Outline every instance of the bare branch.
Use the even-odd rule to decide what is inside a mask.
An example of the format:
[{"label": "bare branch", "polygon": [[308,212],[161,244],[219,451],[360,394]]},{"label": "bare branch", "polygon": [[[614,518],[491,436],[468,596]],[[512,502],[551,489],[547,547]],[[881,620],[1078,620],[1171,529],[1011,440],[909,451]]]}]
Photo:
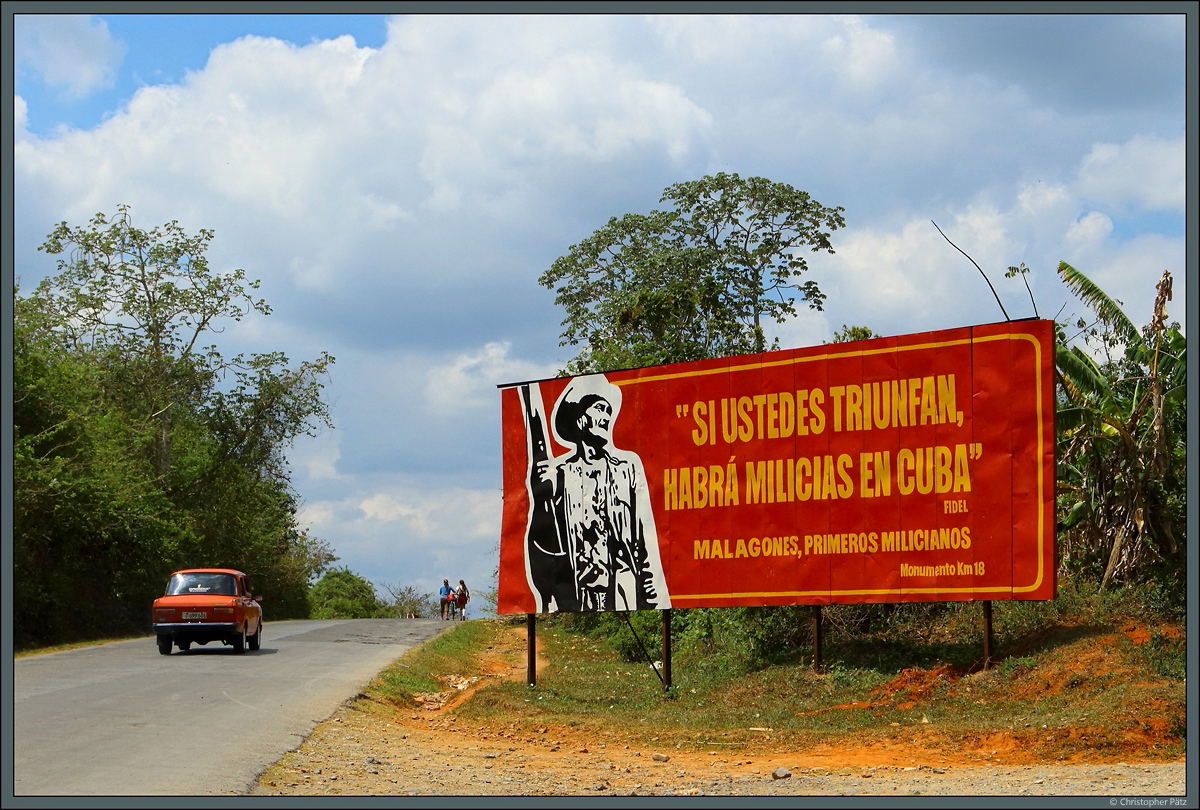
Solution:
[{"label": "bare branch", "polygon": [[1011,321],[994,287],[980,266],[976,263],[974,259],[967,254],[950,240],[944,234],[934,221],[931,220],[935,227],[947,242],[951,244],[957,250],[969,259],[972,263],[979,271],[986,281],[1003,313],[1006,321]]}]

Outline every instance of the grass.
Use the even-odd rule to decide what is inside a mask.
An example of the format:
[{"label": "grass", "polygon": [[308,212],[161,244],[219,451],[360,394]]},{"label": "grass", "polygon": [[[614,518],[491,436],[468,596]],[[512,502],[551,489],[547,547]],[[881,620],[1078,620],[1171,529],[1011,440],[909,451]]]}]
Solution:
[{"label": "grass", "polygon": [[1175,637],[1156,631],[1151,633],[1149,641],[1142,645],[1133,645],[1127,641],[1123,642],[1126,653],[1144,664],[1148,670],[1159,676],[1183,681],[1186,676],[1186,644],[1182,635]]},{"label": "grass", "polygon": [[13,655],[14,659],[61,651],[91,647],[116,642],[148,638],[147,634],[138,634],[102,639],[82,641],[15,650]]},{"label": "grass", "polygon": [[410,650],[399,660],[380,673],[365,690],[368,695],[399,706],[416,706],[415,695],[442,691],[446,687],[435,677],[440,674],[454,674],[466,677],[482,674],[479,652],[486,651],[495,631],[488,623],[481,621],[455,623],[453,630],[439,635],[433,639]]},{"label": "grass", "polygon": [[[1062,604],[1008,605],[997,611],[999,664],[982,671],[978,605],[913,613],[925,624],[920,639],[904,631],[904,616],[871,633],[847,632],[825,642],[825,668],[817,673],[803,653],[779,656],[752,672],[728,659],[717,642],[675,646],[671,688],[665,691],[657,670],[646,661],[628,661],[624,644],[575,630],[566,618],[538,617],[538,653],[547,662],[533,687],[512,679],[493,680],[452,711],[462,721],[524,729],[556,726],[607,739],[696,747],[732,746],[766,740],[804,745],[843,736],[880,740],[932,729],[951,744],[1003,732],[1055,759],[1081,746],[1118,756],[1134,743],[1170,757],[1182,752],[1185,740],[1184,641],[1178,633],[1152,631],[1147,642],[1135,644],[1119,634],[1129,622],[1129,604],[1123,619],[1109,594],[1097,599],[1072,592]],[[404,656],[372,685],[373,694],[399,706],[417,705],[412,695],[446,689],[434,676],[449,673],[466,676],[482,673],[482,654],[504,652],[511,667],[523,668],[525,652],[522,621],[499,619],[464,623]],[[650,654],[659,656],[658,639],[650,638]]]}]

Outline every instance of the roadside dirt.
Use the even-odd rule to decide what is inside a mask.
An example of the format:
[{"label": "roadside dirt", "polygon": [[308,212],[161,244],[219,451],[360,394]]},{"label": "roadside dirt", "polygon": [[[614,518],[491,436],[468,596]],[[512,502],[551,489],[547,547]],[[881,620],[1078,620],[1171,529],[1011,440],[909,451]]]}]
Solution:
[{"label": "roadside dirt", "polygon": [[[759,729],[757,743],[689,751],[631,735],[601,740],[569,727],[478,726],[461,721],[453,711],[493,678],[525,679],[524,628],[513,627],[502,646],[494,648],[485,660],[485,675],[471,678],[446,675],[444,691],[419,696],[422,708],[405,710],[366,699],[351,700],[315,729],[307,740],[262,774],[248,795],[452,795],[634,795],[819,795],[1186,796],[1185,758],[1166,761],[1155,749],[1166,741],[1172,722],[1149,705],[1135,730],[1125,730],[1116,745],[1108,729],[1083,726],[992,732],[968,741],[943,738],[933,724],[903,728],[886,738],[863,735],[795,750],[774,739],[770,729]],[[907,670],[877,690],[873,699],[832,708],[847,711],[867,711],[886,702],[902,708],[920,703],[938,679],[972,677],[945,666],[929,670]],[[1035,688],[1061,691],[1078,671],[1101,672],[1110,666],[1106,652],[1114,639],[1098,638],[1086,648],[1093,661],[1074,660],[1048,669]],[[1129,627],[1125,635],[1136,641],[1146,628]],[[1104,738],[1105,746],[1090,746],[1088,741]]]}]

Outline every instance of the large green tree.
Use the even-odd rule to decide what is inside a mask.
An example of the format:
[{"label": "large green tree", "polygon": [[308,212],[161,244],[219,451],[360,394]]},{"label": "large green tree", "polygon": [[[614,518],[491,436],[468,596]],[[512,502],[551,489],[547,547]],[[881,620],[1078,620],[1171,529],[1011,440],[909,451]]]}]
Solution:
[{"label": "large green tree", "polygon": [[391,611],[379,598],[374,586],[366,579],[347,568],[343,567],[326,572],[312,588],[309,595],[313,618],[322,619],[374,618],[387,616]]},{"label": "large green tree", "polygon": [[562,344],[582,347],[568,367],[570,373],[583,373],[765,351],[768,347],[764,325],[794,315],[797,295],[811,307],[820,310],[825,297],[814,280],[799,280],[809,270],[805,252],[833,252],[830,233],[843,226],[842,209],[822,206],[806,192],[760,177],[742,178],[736,174],[722,173],[668,186],[659,202],[671,204],[666,210],[615,217],[560,258],[538,280],[556,293],[556,303],[564,308]]},{"label": "large green tree", "polygon": [[128,629],[137,616],[131,602],[151,595],[146,586],[151,579],[161,591],[163,570],[189,531],[156,480],[156,476],[143,453],[135,452],[145,437],[139,425],[106,402],[103,368],[65,348],[30,300],[15,300],[13,360],[13,428],[14,630],[16,643],[70,639]]},{"label": "large green tree", "polygon": [[253,311],[266,315],[270,308],[251,294],[259,286],[240,270],[215,272],[205,256],[213,233],[189,234],[175,222],[146,230],[136,227],[124,205],[112,217],[99,213],[85,226],[58,225],[41,248],[57,258],[57,272],[27,294],[14,290],[14,525],[15,623],[19,644],[141,629],[149,603],[173,568],[209,564],[245,569],[281,609],[303,613],[306,588],[335,558],[328,546],[298,529],[285,452],[296,437],[332,425],[321,391],[330,356],[294,365],[279,351],[224,357],[214,340],[224,327]]},{"label": "large green tree", "polygon": [[[826,298],[814,280],[800,278],[809,271],[806,253],[833,252],[831,233],[844,226],[843,208],[823,206],[802,190],[763,178],[722,173],[667,187],[660,200],[669,208],[614,218],[555,262],[538,282],[556,291],[556,302],[565,309],[561,344],[581,347],[566,371],[576,374],[762,352],[775,347],[766,340],[766,325],[795,315],[797,298],[820,311]],[[779,651],[795,644],[807,625],[798,619],[800,608],[699,609],[677,612],[673,633],[704,648],[718,635],[759,662],[767,649]],[[563,619],[575,628],[605,633],[628,656],[643,655],[640,638],[656,632],[657,612],[635,612],[629,625],[623,613],[573,614]],[[848,327],[836,339],[862,339],[872,335],[865,327]]]},{"label": "large green tree", "polygon": [[206,344],[231,321],[239,321],[251,312],[270,314],[266,301],[254,297],[260,282],[247,279],[242,269],[214,272],[205,254],[214,235],[209,229],[190,235],[175,221],[146,230],[135,227],[127,205],[111,217],[99,212],[86,226],[72,226],[62,221],[39,249],[57,257],[58,275],[40,282],[34,295],[66,347],[110,363],[126,407],[142,411],[147,424],[156,426],[152,456],[160,475],[171,469],[172,423],[180,413],[206,411],[208,416],[226,421],[226,451],[256,453],[258,462],[268,467],[273,461],[263,446],[284,447],[297,435],[329,423],[328,409],[320,399],[321,379],[333,359],[327,354],[289,370],[287,357],[276,351],[225,358],[215,344]]}]

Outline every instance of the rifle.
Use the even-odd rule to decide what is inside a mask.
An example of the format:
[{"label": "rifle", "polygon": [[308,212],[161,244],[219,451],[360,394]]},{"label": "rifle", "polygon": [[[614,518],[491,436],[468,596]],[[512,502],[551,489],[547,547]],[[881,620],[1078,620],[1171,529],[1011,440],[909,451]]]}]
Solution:
[{"label": "rifle", "polygon": [[542,417],[540,390],[536,403],[532,400],[530,385],[520,386],[528,447],[529,466],[527,483],[530,499],[530,510],[526,533],[526,560],[531,584],[538,599],[539,612],[548,612],[552,599],[558,610],[569,609],[576,602],[574,577],[554,507],[552,485],[541,481],[537,473],[538,464],[549,461],[548,443]]},{"label": "rifle", "polygon": [[544,553],[555,555],[565,554],[563,544],[557,528],[552,501],[552,488],[537,478],[537,465],[549,460],[547,440],[540,411],[531,401],[529,385],[522,385],[521,390],[523,400],[529,451],[529,487],[531,498],[531,512],[526,538]]}]

